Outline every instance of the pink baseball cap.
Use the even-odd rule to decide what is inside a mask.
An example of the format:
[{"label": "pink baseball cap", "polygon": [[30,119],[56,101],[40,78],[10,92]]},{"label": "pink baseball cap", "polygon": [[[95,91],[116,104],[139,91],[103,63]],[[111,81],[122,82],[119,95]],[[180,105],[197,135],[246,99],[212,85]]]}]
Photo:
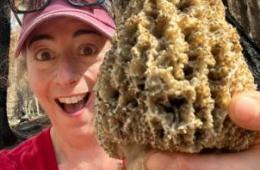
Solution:
[{"label": "pink baseball cap", "polygon": [[21,28],[21,33],[19,38],[17,47],[15,53],[15,58],[19,56],[25,42],[34,29],[43,23],[50,19],[58,17],[69,17],[74,18],[86,23],[96,29],[109,38],[113,38],[112,37],[115,31],[115,24],[112,17],[109,13],[105,8],[101,6],[81,7],[76,7],[71,5],[65,0],[52,0],[50,4],[42,10],[35,12],[25,14],[23,20]]}]

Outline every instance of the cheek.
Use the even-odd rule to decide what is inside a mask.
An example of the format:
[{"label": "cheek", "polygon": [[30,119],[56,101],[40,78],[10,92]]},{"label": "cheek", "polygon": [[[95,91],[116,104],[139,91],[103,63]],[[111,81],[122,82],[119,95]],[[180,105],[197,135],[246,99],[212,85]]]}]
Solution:
[{"label": "cheek", "polygon": [[37,72],[30,69],[28,69],[28,82],[30,87],[32,91],[40,101],[42,97],[45,93],[46,95],[46,88],[45,90],[46,84],[46,82],[43,76],[42,75],[37,73]]},{"label": "cheek", "polygon": [[29,56],[27,59],[27,73],[29,86],[30,86],[32,91],[37,98],[40,99],[42,95],[47,95],[47,91],[48,80],[51,75],[49,74],[48,74],[39,68],[39,66],[29,59]]},{"label": "cheek", "polygon": [[52,106],[49,101],[48,98],[49,93],[46,81],[43,76],[40,75],[32,71],[33,72],[28,71],[28,81],[32,91],[41,106],[41,107],[45,112],[46,113],[50,116],[49,113],[51,112]]},{"label": "cheek", "polygon": [[85,73],[85,77],[86,76],[90,78],[94,81],[95,84],[97,77],[97,76],[99,72],[99,69],[102,63],[102,61],[100,60],[94,63],[90,66],[88,68]]},{"label": "cheek", "polygon": [[99,70],[101,65],[103,61],[103,59],[97,62],[93,65],[93,73],[94,71],[97,75],[99,72]]}]

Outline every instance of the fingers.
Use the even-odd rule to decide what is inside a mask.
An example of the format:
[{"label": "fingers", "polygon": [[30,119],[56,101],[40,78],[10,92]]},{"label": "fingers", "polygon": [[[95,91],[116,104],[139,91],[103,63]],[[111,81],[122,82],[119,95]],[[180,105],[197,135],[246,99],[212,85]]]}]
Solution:
[{"label": "fingers", "polygon": [[255,91],[251,91],[249,92],[245,92],[237,95],[232,98],[229,109],[229,115],[230,117],[237,125],[247,129],[254,130],[260,130],[260,92]]},{"label": "fingers", "polygon": [[[147,161],[147,169],[150,170],[210,170],[217,170],[221,169],[222,166],[220,164],[215,162],[216,160],[209,157],[207,157],[200,155],[200,157],[194,156],[196,155],[182,154],[171,154],[159,153],[155,153],[151,155]],[[224,170],[223,167],[222,170]]]},{"label": "fingers", "polygon": [[213,154],[209,155],[189,154],[184,154],[178,153],[168,154],[157,152],[159,153],[154,153],[149,156],[147,160],[147,170],[246,170],[244,169],[251,170],[258,170],[260,166],[260,163],[258,159],[259,155],[259,151],[249,151],[244,153],[228,154]]}]

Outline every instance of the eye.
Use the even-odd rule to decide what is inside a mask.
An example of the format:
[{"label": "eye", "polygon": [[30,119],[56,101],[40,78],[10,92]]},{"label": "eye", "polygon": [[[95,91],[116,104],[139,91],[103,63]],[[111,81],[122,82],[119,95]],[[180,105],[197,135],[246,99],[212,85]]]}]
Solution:
[{"label": "eye", "polygon": [[98,51],[97,47],[93,46],[95,45],[87,44],[83,44],[85,45],[80,46],[79,50],[79,54],[83,56],[91,56],[97,53]]},{"label": "eye", "polygon": [[45,49],[44,50],[40,50],[40,51],[36,53],[35,58],[37,61],[45,61],[52,60],[55,56],[53,52],[49,50]]}]

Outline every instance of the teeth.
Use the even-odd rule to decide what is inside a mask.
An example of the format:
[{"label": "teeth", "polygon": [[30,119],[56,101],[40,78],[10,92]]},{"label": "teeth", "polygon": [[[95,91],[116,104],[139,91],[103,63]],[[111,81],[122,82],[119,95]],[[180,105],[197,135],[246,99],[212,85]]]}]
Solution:
[{"label": "teeth", "polygon": [[60,103],[69,104],[73,104],[77,103],[82,100],[85,96],[86,95],[80,95],[80,96],[66,97],[62,98],[58,98],[58,100]]}]

